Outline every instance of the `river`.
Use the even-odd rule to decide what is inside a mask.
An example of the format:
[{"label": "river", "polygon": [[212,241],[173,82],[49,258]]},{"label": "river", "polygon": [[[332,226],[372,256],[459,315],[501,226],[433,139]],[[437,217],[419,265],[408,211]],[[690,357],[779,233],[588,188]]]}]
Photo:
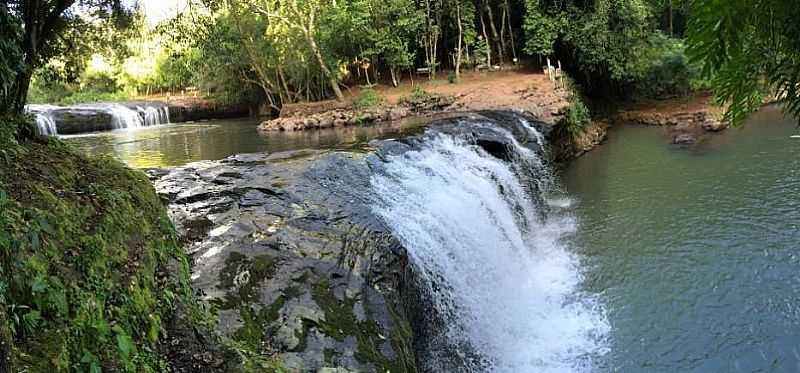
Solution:
[{"label": "river", "polygon": [[[692,148],[671,145],[663,129],[626,126],[612,128],[608,142],[567,166],[559,176],[559,182],[544,189],[551,214],[544,220],[535,219],[540,207],[526,192],[524,173],[450,137],[431,137],[425,147],[390,159],[369,181],[378,200],[373,207],[406,247],[412,259],[430,281],[438,312],[455,318],[453,330],[443,330],[440,343],[470,344],[478,356],[471,370],[514,372],[754,372],[797,372],[800,368],[800,141],[796,126],[774,109],[764,109],[741,128],[728,130]],[[390,127],[357,127],[316,132],[258,134],[253,121],[239,120],[165,126],[66,138],[91,154],[113,154],[134,167],[170,167],[201,159],[219,159],[235,153],[271,152],[308,147],[350,149],[371,139],[398,137],[420,132],[420,123]],[[441,365],[428,361],[424,366],[434,372]],[[538,159],[516,146],[523,158]]]},{"label": "river", "polygon": [[217,160],[239,153],[276,152],[308,148],[347,148],[360,145],[372,139],[380,139],[403,136],[418,131],[424,122],[420,120],[409,120],[399,123],[380,126],[356,126],[340,128],[331,128],[314,131],[288,132],[261,132],[257,131],[258,119],[226,119],[191,123],[168,124],[134,129],[99,132],[61,137],[89,154],[102,155],[113,155],[133,168],[157,168],[179,166],[193,161],[204,160]]},{"label": "river", "polygon": [[744,127],[731,129],[692,150],[666,144],[668,139],[660,129],[626,126],[612,129],[607,143],[572,163],[563,174],[563,185],[574,199],[576,215],[580,225],[572,239],[587,268],[584,287],[602,297],[610,327],[608,350],[598,371],[633,372],[800,372],[800,139],[789,137],[799,132],[794,123],[770,107],[755,115]]}]

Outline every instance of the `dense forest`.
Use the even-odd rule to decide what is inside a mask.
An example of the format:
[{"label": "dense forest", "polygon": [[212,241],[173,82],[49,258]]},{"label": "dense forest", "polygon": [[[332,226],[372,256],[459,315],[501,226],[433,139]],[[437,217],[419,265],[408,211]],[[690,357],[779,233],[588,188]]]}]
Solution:
[{"label": "dense forest", "polygon": [[[739,113],[751,112],[766,91],[782,91],[782,97],[797,97],[794,85],[797,29],[791,21],[795,10],[788,1],[760,1],[734,6],[675,0],[603,0],[599,1],[501,0],[359,0],[337,1],[315,0],[193,0],[176,16],[154,25],[147,21],[140,7],[124,7],[117,1],[86,2],[77,6],[75,1],[36,1],[11,1],[0,8],[0,21],[3,25],[3,85],[6,98],[20,105],[20,101],[65,103],[122,99],[137,95],[171,92],[193,87],[219,101],[262,104],[277,111],[283,103],[340,98],[342,88],[356,84],[397,84],[421,71],[433,78],[445,71],[451,81],[457,81],[463,69],[481,70],[519,66],[541,68],[545,58],[560,62],[591,97],[615,97],[679,95],[714,84],[722,102],[733,102]],[[739,20],[747,20],[748,27],[738,27]]]},{"label": "dense forest", "polygon": [[53,42],[52,52],[37,61],[28,97],[35,102],[78,102],[87,100],[110,99],[196,87],[222,101],[264,102],[276,110],[284,103],[338,97],[346,85],[382,83],[395,85],[423,70],[432,78],[445,73],[456,82],[462,70],[506,68],[518,65],[540,68],[547,57],[560,62],[590,92],[655,95],[684,93],[701,82],[686,56],[682,39],[685,32],[687,4],[674,1],[578,1],[450,0],[330,1],[208,0],[190,2],[183,13],[155,25],[149,24],[138,8],[117,12],[101,9],[96,16],[75,11],[64,18],[70,22]]}]

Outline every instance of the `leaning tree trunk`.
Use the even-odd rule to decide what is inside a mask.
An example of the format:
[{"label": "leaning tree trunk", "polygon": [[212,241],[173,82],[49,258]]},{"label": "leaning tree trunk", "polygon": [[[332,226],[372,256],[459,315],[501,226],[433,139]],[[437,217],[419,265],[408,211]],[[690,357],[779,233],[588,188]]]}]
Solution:
[{"label": "leaning tree trunk", "polygon": [[338,101],[344,101],[344,97],[338,85],[338,82],[335,77],[327,66],[325,62],[321,52],[311,32],[307,30],[306,33],[306,37],[307,41],[319,64],[321,69],[328,80],[329,84],[335,95]]},{"label": "leaning tree trunk", "polygon": [[489,19],[489,23],[492,34],[494,40],[498,42],[497,46],[499,54],[498,60],[502,63],[505,57],[505,52],[503,47],[499,39],[498,33],[496,28],[492,9],[488,1],[485,1],[485,5]]},{"label": "leaning tree trunk", "polygon": [[491,69],[491,45],[487,33],[483,15],[484,13],[482,9],[479,13],[483,37],[486,44],[487,49],[486,50],[487,54],[486,59],[486,63],[487,69]]},{"label": "leaning tree trunk", "polygon": [[32,68],[27,67],[20,71],[19,71],[13,84],[12,88],[5,99],[4,107],[0,109],[7,114],[18,115],[23,113],[32,76]]},{"label": "leaning tree trunk", "polygon": [[400,79],[399,73],[397,68],[393,66],[389,66],[389,70],[392,81],[393,88],[394,87],[398,87],[399,83],[399,77]]}]

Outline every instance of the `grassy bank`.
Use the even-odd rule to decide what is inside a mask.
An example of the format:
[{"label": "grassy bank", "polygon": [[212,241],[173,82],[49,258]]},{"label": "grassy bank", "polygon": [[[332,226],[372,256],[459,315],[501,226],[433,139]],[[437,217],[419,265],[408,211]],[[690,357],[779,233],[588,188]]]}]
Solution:
[{"label": "grassy bank", "polygon": [[43,372],[82,371],[156,372],[169,370],[165,341],[168,333],[168,322],[178,304],[194,305],[188,281],[188,265],[163,206],[144,174],[130,169],[112,159],[85,157],[57,139],[40,139],[18,142],[10,129],[19,119],[0,119],[0,266],[0,359],[0,372]]}]

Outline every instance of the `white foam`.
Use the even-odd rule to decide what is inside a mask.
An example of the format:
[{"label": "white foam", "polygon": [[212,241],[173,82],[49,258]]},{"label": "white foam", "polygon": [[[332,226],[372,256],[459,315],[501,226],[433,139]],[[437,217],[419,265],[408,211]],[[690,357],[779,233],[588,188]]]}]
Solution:
[{"label": "white foam", "polygon": [[133,129],[157,125],[170,123],[169,110],[167,106],[159,104],[149,104],[132,108],[126,106],[118,103],[100,103],[96,104],[88,104],[69,107],[63,107],[51,105],[26,105],[26,110],[35,114],[37,130],[40,134],[47,135],[57,135],[57,124],[52,112],[61,109],[77,109],[109,113],[112,117],[112,127],[115,129]]},{"label": "white foam", "polygon": [[25,106],[26,111],[34,114],[38,134],[50,136],[57,135],[57,129],[56,124],[50,112],[50,111],[61,107],[50,105],[38,105],[34,104]]},{"label": "white foam", "polygon": [[[578,258],[566,248],[561,236],[575,230],[575,220],[565,215],[551,217],[543,222],[537,219],[536,205],[510,166],[473,146],[450,136],[440,135],[427,143],[425,150],[408,152],[401,156],[390,157],[384,173],[373,176],[371,182],[378,199],[374,208],[408,250],[413,262],[436,287],[431,287],[437,311],[454,316],[440,343],[467,340],[483,357],[486,370],[494,372],[578,372],[591,370],[592,359],[606,352],[605,336],[609,327],[597,299],[580,292],[582,278]],[[526,157],[536,157],[534,153],[517,150]],[[436,362],[430,365],[436,371]]]}]

